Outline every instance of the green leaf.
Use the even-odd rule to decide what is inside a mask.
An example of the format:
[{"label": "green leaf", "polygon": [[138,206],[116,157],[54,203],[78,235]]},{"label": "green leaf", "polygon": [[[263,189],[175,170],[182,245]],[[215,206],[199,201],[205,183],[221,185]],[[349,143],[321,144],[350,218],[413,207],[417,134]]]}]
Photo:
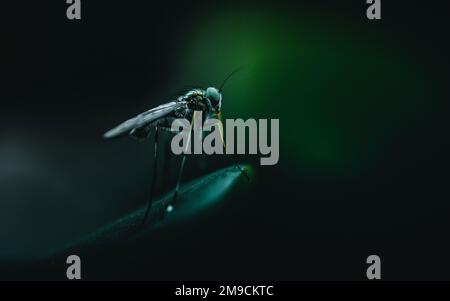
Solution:
[{"label": "green leaf", "polygon": [[[163,227],[167,225],[182,222],[195,217],[200,214],[212,209],[224,199],[226,195],[235,193],[244,187],[248,188],[251,184],[236,166],[231,166],[196,179],[184,184],[180,188],[176,204],[171,212],[167,212],[167,206],[171,203],[173,195],[173,191],[165,195],[154,201],[145,225],[143,219],[147,205],[147,203],[135,211],[103,227],[82,239],[55,253],[54,256],[71,252],[80,252],[126,242],[132,240],[146,238],[146,236],[151,236],[151,231],[158,227]],[[242,166],[244,172],[252,178],[252,170],[250,166]],[[241,182],[246,185],[236,185]]]}]

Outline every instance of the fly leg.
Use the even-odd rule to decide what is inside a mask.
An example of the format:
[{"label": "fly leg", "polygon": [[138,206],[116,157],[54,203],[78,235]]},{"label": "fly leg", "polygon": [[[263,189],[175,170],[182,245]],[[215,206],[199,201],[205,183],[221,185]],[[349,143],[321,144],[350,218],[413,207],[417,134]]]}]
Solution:
[{"label": "fly leg", "polygon": [[177,177],[177,181],[173,197],[171,202],[168,206],[166,210],[168,211],[166,212],[170,212],[173,210],[173,206],[175,205],[177,198],[181,181],[182,175],[184,168],[186,157],[186,156],[184,153],[181,162],[181,163]]},{"label": "fly leg", "polygon": [[142,225],[146,224],[147,219],[152,207],[154,190],[155,188],[156,179],[157,165],[158,159],[157,161],[158,141],[158,135],[159,137],[158,128],[158,124],[156,124],[155,127],[154,149],[153,164],[153,172],[151,185],[150,192],[150,197],[148,201],[146,210],[142,221]]},{"label": "fly leg", "polygon": [[177,177],[177,180],[175,190],[172,199],[171,203],[167,206],[166,211],[166,212],[170,213],[172,211],[177,200],[180,185],[183,172],[186,158],[186,153],[190,146],[193,122],[195,119],[197,112],[198,111],[194,111],[193,114],[190,127],[187,141],[186,146],[183,152],[183,156],[181,162]]},{"label": "fly leg", "polygon": [[[219,114],[219,120],[221,121],[219,124],[219,129],[221,141],[223,146],[223,151],[225,155],[226,153],[226,145],[224,139],[223,129],[222,120],[222,116],[220,112]],[[250,179],[248,175],[235,160],[233,157],[230,157],[230,158],[232,162],[238,169],[241,173],[241,174],[245,176],[248,181],[250,181]]]},{"label": "fly leg", "polygon": [[[236,166],[243,176],[244,175],[246,177],[247,181],[250,181],[250,179],[248,175],[236,161],[233,157],[229,157],[234,165]],[[226,150],[225,145],[224,147],[224,153]]]}]

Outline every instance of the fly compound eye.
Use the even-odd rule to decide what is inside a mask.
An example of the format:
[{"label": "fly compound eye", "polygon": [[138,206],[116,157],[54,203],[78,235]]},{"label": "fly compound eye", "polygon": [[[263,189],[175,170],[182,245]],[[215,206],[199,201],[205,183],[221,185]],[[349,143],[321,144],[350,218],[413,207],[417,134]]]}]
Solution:
[{"label": "fly compound eye", "polygon": [[216,88],[212,87],[208,87],[206,91],[206,95],[205,95],[210,101],[213,106],[217,106],[219,104],[221,97],[220,93],[219,92]]}]

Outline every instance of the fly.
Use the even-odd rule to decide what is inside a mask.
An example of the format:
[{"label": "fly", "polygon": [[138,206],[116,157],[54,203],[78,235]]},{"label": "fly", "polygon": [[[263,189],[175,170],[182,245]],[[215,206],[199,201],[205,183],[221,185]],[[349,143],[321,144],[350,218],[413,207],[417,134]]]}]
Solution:
[{"label": "fly", "polygon": [[[159,129],[170,130],[173,121],[180,118],[193,121],[197,112],[201,111],[205,119],[212,118],[221,119],[222,94],[224,85],[238,70],[234,70],[223,82],[219,89],[213,87],[209,87],[205,90],[201,89],[193,89],[173,101],[151,109],[125,121],[104,134],[104,138],[110,139],[126,135],[139,139],[145,139],[149,137],[153,128],[155,135],[154,141],[153,166],[153,174],[150,192],[150,196],[142,222],[142,224],[145,224],[152,207],[154,190],[156,179]],[[166,212],[171,212],[174,208],[177,198],[186,157],[184,152],[178,172],[175,189],[172,200],[166,208]],[[249,179],[247,175],[237,163],[236,166],[245,177]],[[226,147],[223,142],[223,147]]]}]

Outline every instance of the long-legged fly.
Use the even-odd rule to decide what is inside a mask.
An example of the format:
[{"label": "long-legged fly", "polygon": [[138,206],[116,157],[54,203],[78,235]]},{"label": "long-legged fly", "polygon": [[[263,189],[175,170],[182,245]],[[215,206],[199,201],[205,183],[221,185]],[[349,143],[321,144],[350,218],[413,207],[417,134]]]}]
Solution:
[{"label": "long-legged fly", "polygon": [[[155,184],[157,167],[158,135],[160,129],[170,130],[173,121],[180,118],[186,119],[192,122],[195,117],[196,112],[201,111],[202,115],[205,119],[212,118],[221,119],[222,94],[224,85],[230,77],[239,70],[235,70],[223,82],[219,89],[210,86],[206,90],[202,89],[193,89],[175,100],[144,112],[122,123],[105,133],[104,137],[108,139],[125,135],[129,135],[135,138],[142,139],[148,138],[154,128],[154,154],[153,174],[150,191],[150,196],[142,223],[145,224],[152,206]],[[176,202],[186,157],[184,152],[179,169],[174,193],[171,202],[166,208],[167,213],[172,211]],[[248,178],[248,177],[240,166],[236,164],[237,168]],[[225,149],[225,145],[222,134],[222,141]]]}]

